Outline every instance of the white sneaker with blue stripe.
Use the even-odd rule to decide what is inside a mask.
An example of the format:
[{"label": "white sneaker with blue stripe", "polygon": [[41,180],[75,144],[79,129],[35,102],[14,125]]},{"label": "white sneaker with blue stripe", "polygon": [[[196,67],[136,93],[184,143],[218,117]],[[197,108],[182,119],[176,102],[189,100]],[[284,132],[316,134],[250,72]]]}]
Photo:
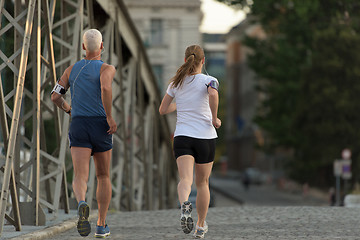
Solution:
[{"label": "white sneaker with blue stripe", "polygon": [[196,238],[204,238],[205,235],[208,231],[208,226],[206,222],[205,222],[203,227],[199,227],[197,224],[195,229],[194,236]]}]

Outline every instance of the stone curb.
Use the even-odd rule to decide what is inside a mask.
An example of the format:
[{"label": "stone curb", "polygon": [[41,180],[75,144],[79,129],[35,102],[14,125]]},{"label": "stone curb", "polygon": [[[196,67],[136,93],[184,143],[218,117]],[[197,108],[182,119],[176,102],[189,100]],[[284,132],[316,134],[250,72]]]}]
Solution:
[{"label": "stone curb", "polygon": [[234,194],[231,192],[223,189],[225,188],[221,187],[220,187],[213,184],[212,185],[211,183],[210,188],[216,191],[233,200],[241,204],[244,204],[244,201],[239,197],[235,194]]},{"label": "stone curb", "polygon": [[[11,239],[16,240],[32,240],[47,239],[55,235],[66,231],[71,229],[72,228],[76,227],[77,222],[78,218],[77,217],[72,219],[63,222],[57,225],[52,226],[30,233],[19,236]],[[97,210],[96,213],[94,213],[90,214],[89,219],[90,220],[97,218]]]}]

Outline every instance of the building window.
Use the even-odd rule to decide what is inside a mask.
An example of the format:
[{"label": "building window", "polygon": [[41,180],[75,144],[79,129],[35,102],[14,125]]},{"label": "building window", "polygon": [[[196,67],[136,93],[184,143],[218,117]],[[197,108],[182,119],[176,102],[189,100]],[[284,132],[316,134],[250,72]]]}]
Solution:
[{"label": "building window", "polygon": [[163,88],[163,66],[161,65],[153,65],[152,68],[157,81],[158,86],[161,92],[162,92]]},{"label": "building window", "polygon": [[163,44],[163,23],[162,19],[151,19],[151,45],[155,46]]}]

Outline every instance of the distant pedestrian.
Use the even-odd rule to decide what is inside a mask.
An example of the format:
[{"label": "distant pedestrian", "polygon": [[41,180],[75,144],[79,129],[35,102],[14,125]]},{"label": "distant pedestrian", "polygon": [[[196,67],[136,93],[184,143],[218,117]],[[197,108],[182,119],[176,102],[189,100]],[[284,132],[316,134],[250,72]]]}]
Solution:
[{"label": "distant pedestrian", "polygon": [[[98,204],[98,210],[99,214],[97,222],[95,237],[104,238],[111,234],[105,220],[111,198],[110,165],[112,150],[112,135],[117,130],[117,126],[111,114],[112,102],[112,81],[116,71],[114,67],[101,61],[101,52],[103,48],[102,35],[97,29],[90,29],[83,34],[83,49],[86,50],[86,57],[73,65],[69,66],[59,80],[52,92],[51,100],[60,108],[72,116],[69,132],[69,138],[74,171],[73,190],[78,203],[78,212],[79,218],[77,226],[78,231],[81,236],[87,236],[91,231],[91,226],[88,219],[90,210],[88,205],[85,201],[89,171],[89,163],[91,155],[93,155],[96,170],[97,182],[97,188],[96,197]],[[65,94],[69,87],[71,91],[71,97],[72,107],[61,97]]]},{"label": "distant pedestrian", "polygon": [[242,181],[245,191],[248,191],[250,186],[250,177],[247,171],[244,171],[242,178]]},{"label": "distant pedestrian", "polygon": [[[197,45],[192,45],[187,48],[185,52],[185,63],[177,70],[176,74],[171,80],[159,109],[160,114],[166,114],[177,110],[177,116],[176,129],[174,135],[174,150],[177,163],[180,180],[178,187],[178,196],[181,207],[181,224],[183,231],[187,234],[191,232],[193,228],[193,221],[191,216],[192,206],[188,199],[191,191],[191,187],[193,180],[193,170],[195,161],[195,181],[197,189],[196,207],[198,215],[198,219],[194,234],[195,238],[203,238],[208,229],[206,221],[205,222],[210,200],[209,179],[212,169],[215,152],[215,143],[217,136],[215,128],[221,127],[221,121],[217,118],[218,104],[218,88],[219,84],[216,78],[201,73],[205,58],[203,49]],[[171,103],[175,97],[177,103]]]},{"label": "distant pedestrian", "polygon": [[332,186],[329,190],[329,205],[331,206],[335,206],[336,204],[336,197],[335,190]]}]

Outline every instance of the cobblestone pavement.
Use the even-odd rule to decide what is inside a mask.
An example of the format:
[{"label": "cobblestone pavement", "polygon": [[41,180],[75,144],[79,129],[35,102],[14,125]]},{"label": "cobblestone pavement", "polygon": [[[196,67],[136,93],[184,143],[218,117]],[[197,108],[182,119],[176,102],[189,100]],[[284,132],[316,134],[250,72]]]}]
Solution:
[{"label": "cobblestone pavement", "polygon": [[[76,226],[77,219],[76,218],[77,213],[76,210],[70,210],[70,214],[66,214],[62,211],[60,211],[57,218],[55,218],[50,214],[45,213],[47,221],[45,226],[29,226],[23,225],[20,232],[15,231],[14,226],[10,225],[4,225],[3,231],[0,239],[14,239],[18,240],[45,239],[53,239],[49,236],[52,236],[60,233],[72,228]],[[212,190],[212,193],[216,200],[215,202],[215,206],[220,207],[239,206],[242,204],[237,201],[231,199],[216,191]],[[91,216],[91,217],[97,218],[97,211],[93,210]],[[73,236],[78,236],[77,233]]]},{"label": "cobblestone pavement", "polygon": [[[206,235],[205,239],[219,239],[223,240],[232,239],[271,240],[287,239],[291,240],[298,239],[314,239],[318,240],[339,239],[360,239],[360,209],[354,208],[330,207],[266,207],[246,206],[244,207],[217,207],[209,209],[207,221],[209,226],[209,231]],[[178,209],[147,212],[149,211],[133,212],[119,212],[110,214],[107,220],[111,230],[111,239],[125,239],[129,240],[154,239],[192,239],[192,235],[185,235],[180,228],[179,213]],[[53,237],[51,239],[81,239],[75,228],[69,231]],[[93,239],[94,230],[87,239]],[[94,228],[95,221],[92,221],[92,227]],[[197,219],[195,212],[194,218]]]}]

